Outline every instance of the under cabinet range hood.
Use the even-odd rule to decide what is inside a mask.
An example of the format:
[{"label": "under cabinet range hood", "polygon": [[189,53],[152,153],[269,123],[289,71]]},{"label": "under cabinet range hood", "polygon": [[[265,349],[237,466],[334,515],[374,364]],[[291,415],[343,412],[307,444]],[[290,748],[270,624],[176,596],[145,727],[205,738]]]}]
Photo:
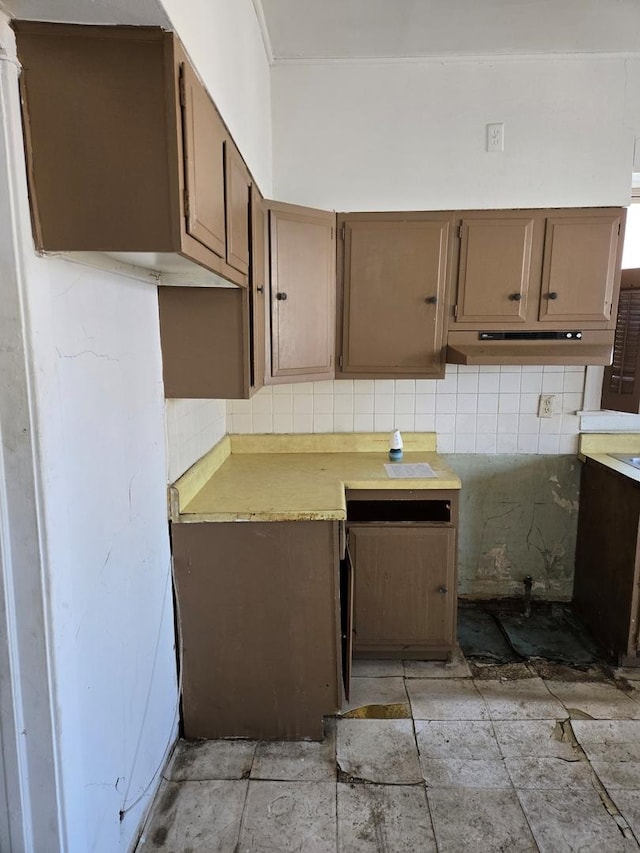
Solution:
[{"label": "under cabinet range hood", "polygon": [[612,345],[608,333],[572,329],[564,331],[491,332],[455,332],[449,336],[446,357],[448,363],[467,365],[610,365],[612,355]]}]

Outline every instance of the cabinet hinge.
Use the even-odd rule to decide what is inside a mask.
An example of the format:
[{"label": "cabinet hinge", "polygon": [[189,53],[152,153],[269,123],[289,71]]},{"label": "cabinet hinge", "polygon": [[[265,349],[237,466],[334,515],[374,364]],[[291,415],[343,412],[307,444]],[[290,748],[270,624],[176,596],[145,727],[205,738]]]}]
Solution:
[{"label": "cabinet hinge", "polygon": [[182,108],[186,107],[186,88],[184,72],[184,67],[183,64],[180,68],[179,79],[179,101]]},{"label": "cabinet hinge", "polygon": [[338,362],[340,368],[344,367],[343,366],[343,356],[342,353],[339,357]]},{"label": "cabinet hinge", "polygon": [[189,218],[190,214],[189,192],[186,186],[183,192],[184,214],[184,218]]},{"label": "cabinet hinge", "polygon": [[343,223],[340,230],[340,237],[344,242],[345,238],[346,232],[346,227],[344,223]]},{"label": "cabinet hinge", "polygon": [[462,238],[463,228],[463,226],[462,225],[458,225],[456,229],[456,237],[458,238]]},{"label": "cabinet hinge", "polygon": [[621,231],[621,224],[619,221],[618,226],[618,235],[620,235]]}]

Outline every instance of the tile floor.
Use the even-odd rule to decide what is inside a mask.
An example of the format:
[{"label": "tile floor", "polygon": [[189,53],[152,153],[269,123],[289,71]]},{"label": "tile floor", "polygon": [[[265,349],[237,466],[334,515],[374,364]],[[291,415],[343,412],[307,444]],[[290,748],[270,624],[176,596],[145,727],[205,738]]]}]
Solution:
[{"label": "tile floor", "polygon": [[[187,853],[419,853],[466,851],[614,853],[640,849],[640,689],[635,673],[592,667],[589,671],[535,664],[470,665],[460,656],[451,664],[391,661],[355,662],[351,701],[340,718],[328,720],[324,742],[281,743],[240,741],[180,742],[168,767],[137,852]],[[356,709],[371,705],[393,706],[393,718],[362,718]]]}]

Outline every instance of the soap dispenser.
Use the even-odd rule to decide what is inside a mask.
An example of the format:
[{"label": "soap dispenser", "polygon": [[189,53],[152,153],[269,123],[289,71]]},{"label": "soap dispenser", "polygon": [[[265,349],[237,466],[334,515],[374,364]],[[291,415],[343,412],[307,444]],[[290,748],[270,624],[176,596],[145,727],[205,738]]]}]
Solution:
[{"label": "soap dispenser", "polygon": [[390,440],[389,457],[391,461],[399,461],[403,455],[403,443],[400,431],[401,430],[395,429],[391,435]]}]

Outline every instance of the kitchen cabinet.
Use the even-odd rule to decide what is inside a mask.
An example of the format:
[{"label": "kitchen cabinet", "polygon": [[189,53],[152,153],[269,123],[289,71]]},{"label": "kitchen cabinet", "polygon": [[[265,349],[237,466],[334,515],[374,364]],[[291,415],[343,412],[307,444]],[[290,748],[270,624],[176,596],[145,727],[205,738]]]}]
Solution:
[{"label": "kitchen cabinet", "polygon": [[21,86],[28,178],[34,236],[38,250],[128,253],[132,263],[167,263],[178,254],[241,286],[247,286],[250,177],[221,118],[175,36],[158,28],[72,25],[14,22],[19,59],[22,65]]},{"label": "kitchen cabinet", "polygon": [[582,468],[573,602],[576,611],[594,635],[621,665],[640,665],[638,646],[640,571],[640,482],[588,458]]},{"label": "kitchen cabinet", "polygon": [[334,213],[270,201],[266,203],[269,219],[271,341],[269,383],[332,379],[334,375],[335,308],[335,217]]},{"label": "kitchen cabinet", "polygon": [[322,739],[323,716],[336,714],[341,702],[340,675],[338,521],[296,521],[292,522],[184,523],[171,526],[176,590],[181,622],[184,736],[190,738],[248,737],[254,739]]},{"label": "kitchen cabinet", "polygon": [[450,269],[450,255],[453,213],[435,213],[431,214],[351,214],[338,216],[338,224],[342,246],[338,283],[337,378],[405,377],[440,377],[444,375],[443,339],[446,299]]},{"label": "kitchen cabinet", "polygon": [[428,494],[412,491],[405,493],[402,499],[393,499],[381,493],[354,492],[347,496],[347,524],[348,546],[354,573],[354,656],[359,657],[396,657],[428,659],[445,659],[452,653],[456,640],[457,582],[456,577],[457,543],[457,493],[433,491]]},{"label": "kitchen cabinet", "polygon": [[458,213],[457,228],[459,243],[456,279],[458,284],[453,298],[448,333],[447,361],[466,364],[498,363],[577,364],[606,364],[610,362],[620,278],[622,239],[625,211],[619,208],[487,211]]},{"label": "kitchen cabinet", "polygon": [[163,287],[158,287],[160,331],[165,398],[241,399],[249,397],[263,385],[265,366],[265,222],[263,201],[257,189],[251,186],[251,216],[249,288]]}]

